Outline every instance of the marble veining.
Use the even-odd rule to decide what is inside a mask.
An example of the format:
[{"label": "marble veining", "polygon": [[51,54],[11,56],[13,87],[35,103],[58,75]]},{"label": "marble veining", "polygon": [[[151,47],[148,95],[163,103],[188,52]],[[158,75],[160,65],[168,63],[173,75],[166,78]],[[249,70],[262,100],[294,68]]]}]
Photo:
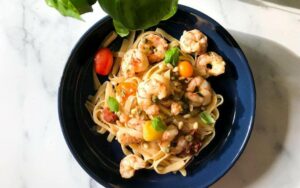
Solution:
[{"label": "marble veining", "polygon": [[[93,13],[84,15],[84,22],[62,17],[53,10],[47,7],[44,1],[38,0],[12,0],[10,1],[0,1],[1,12],[0,19],[0,81],[1,88],[0,97],[1,126],[0,137],[0,187],[19,188],[57,187],[88,188],[101,188],[102,186],[92,179],[79,165],[70,152],[64,140],[59,123],[57,109],[57,95],[60,79],[67,59],[73,47],[85,31],[97,21],[106,15],[96,4]],[[300,2],[295,0],[291,1],[277,0],[180,0],[180,3],[197,9],[205,13],[227,28],[243,49],[249,61],[255,79],[257,91],[257,110],[253,133],[244,153],[234,167],[220,180],[212,186],[216,188],[231,187],[231,188],[250,187],[267,188],[272,187],[300,187],[300,152],[298,148],[299,139],[300,105],[300,36]]]}]

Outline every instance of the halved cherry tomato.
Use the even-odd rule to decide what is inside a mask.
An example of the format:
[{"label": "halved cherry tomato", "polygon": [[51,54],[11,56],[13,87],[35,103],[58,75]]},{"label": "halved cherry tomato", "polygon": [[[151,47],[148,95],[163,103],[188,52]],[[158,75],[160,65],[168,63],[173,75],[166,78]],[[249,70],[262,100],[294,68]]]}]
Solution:
[{"label": "halved cherry tomato", "polygon": [[106,76],[107,75],[110,73],[113,63],[113,55],[109,48],[103,48],[99,49],[94,59],[95,70],[97,74]]},{"label": "halved cherry tomato", "polygon": [[112,123],[116,122],[117,119],[118,121],[118,116],[113,112],[110,111],[109,108],[108,109],[107,107],[103,109],[102,115],[104,120],[110,123]]},{"label": "halved cherry tomato", "polygon": [[186,61],[180,61],[178,65],[179,75],[186,78],[189,77],[191,77],[193,74],[193,68],[190,62]]},{"label": "halved cherry tomato", "polygon": [[119,92],[120,96],[121,94],[122,100],[126,100],[129,96],[135,94],[137,90],[137,85],[135,83],[129,82],[122,82],[117,86],[116,90],[118,94]]}]

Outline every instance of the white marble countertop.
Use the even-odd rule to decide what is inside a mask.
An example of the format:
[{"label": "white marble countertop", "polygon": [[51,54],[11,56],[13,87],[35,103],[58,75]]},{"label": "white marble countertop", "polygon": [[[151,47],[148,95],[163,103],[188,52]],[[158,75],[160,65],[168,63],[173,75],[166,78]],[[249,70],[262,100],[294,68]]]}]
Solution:
[{"label": "white marble countertop", "polygon": [[[62,17],[56,12],[46,6],[43,0],[15,0],[7,1],[1,0],[0,29],[0,84],[1,88],[0,97],[0,120],[1,124],[0,139],[0,188],[7,188],[27,187],[31,188],[48,187],[84,188],[101,186],[91,179],[75,160],[71,154],[64,140],[59,124],[57,108],[57,99],[58,87],[65,63],[71,50],[80,37],[88,28],[105,15],[96,4],[95,12],[84,16],[85,22]],[[249,61],[255,78],[257,91],[257,114],[254,128],[251,138],[245,151],[234,167],[220,180],[213,187],[218,188],[229,187],[233,188],[248,187],[300,187],[300,152],[299,148],[300,116],[300,21],[300,1],[294,0],[287,1],[283,0],[180,0],[180,3],[196,8],[210,16],[226,27],[242,47]]]}]

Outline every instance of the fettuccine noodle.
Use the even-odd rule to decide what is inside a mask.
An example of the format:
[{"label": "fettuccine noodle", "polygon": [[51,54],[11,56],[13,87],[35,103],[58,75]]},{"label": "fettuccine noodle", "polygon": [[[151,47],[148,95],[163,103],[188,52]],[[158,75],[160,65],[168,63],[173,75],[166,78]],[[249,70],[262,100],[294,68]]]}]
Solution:
[{"label": "fettuccine noodle", "polygon": [[[128,38],[124,39],[119,51],[113,52],[114,58],[114,64],[109,75],[109,80],[101,84],[100,83],[95,72],[93,72],[94,84],[96,91],[95,95],[89,97],[85,104],[100,134],[108,133],[107,141],[111,142],[116,138],[121,145],[122,151],[126,155],[120,164],[120,173],[123,178],[129,178],[133,176],[135,171],[142,168],[154,170],[159,174],[164,174],[172,172],[179,172],[185,176],[187,163],[210,143],[215,135],[215,124],[219,116],[218,106],[223,103],[222,95],[216,94],[205,78],[225,73],[222,68],[225,64],[221,57],[213,52],[206,52],[207,44],[206,36],[197,30],[185,32],[179,41],[175,38],[158,27],[155,31],[142,32],[136,37],[136,32],[132,32]],[[176,63],[167,63],[167,50],[173,48],[179,49],[179,56]],[[101,47],[108,47],[118,36],[112,31],[102,43]],[[188,76],[183,71],[185,67],[180,67],[182,62],[188,62],[192,68],[192,74]],[[114,98],[118,109],[113,112],[109,99]]]}]

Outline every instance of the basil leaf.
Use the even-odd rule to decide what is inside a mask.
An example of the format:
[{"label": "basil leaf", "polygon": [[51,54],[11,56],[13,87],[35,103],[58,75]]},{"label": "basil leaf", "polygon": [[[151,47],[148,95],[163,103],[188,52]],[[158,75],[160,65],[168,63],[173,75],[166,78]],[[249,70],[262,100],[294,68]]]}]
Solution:
[{"label": "basil leaf", "polygon": [[[99,3],[103,10],[110,15],[113,19],[122,24],[123,28],[127,28],[128,31],[133,30],[137,30],[146,29],[153,26],[158,24],[162,20],[168,19],[175,14],[177,10],[178,0],[98,0]],[[128,32],[120,32],[124,35]],[[116,28],[117,31],[120,28]]]},{"label": "basil leaf", "polygon": [[92,11],[92,7],[91,6],[97,1],[93,0],[46,0],[47,5],[56,9],[64,16],[72,17],[78,19],[82,20],[80,15],[86,13],[86,12],[90,12]]},{"label": "basil leaf", "polygon": [[157,131],[161,132],[167,129],[167,127],[161,118],[157,117],[154,117],[151,121],[152,127]]},{"label": "basil leaf", "polygon": [[87,12],[91,12],[92,10],[92,8],[89,1],[87,0],[70,0],[72,3],[77,9],[80,14],[83,14]]},{"label": "basil leaf", "polygon": [[205,111],[204,111],[200,113],[200,118],[202,122],[208,125],[214,124],[215,122],[215,121],[209,113]]},{"label": "basil leaf", "polygon": [[167,20],[173,16],[174,16],[177,11],[178,8],[177,3],[178,5],[178,0],[176,1],[172,1],[171,4],[172,2],[171,7],[171,8],[168,14],[163,17],[162,20]]},{"label": "basil leaf", "polygon": [[[177,12],[178,0],[98,0],[99,3],[103,10],[107,13],[113,18],[114,26],[118,34],[123,37],[128,35],[130,30],[138,30],[147,29],[153,26],[158,24],[162,20],[166,20],[173,16]],[[80,15],[88,12],[92,11],[92,6],[97,0],[49,0],[45,0],[48,5],[58,10],[62,15],[76,18],[81,19]]]},{"label": "basil leaf", "polygon": [[174,66],[176,66],[179,60],[180,50],[176,47],[174,47],[166,51],[165,56],[164,62],[166,63],[170,63]]},{"label": "basil leaf", "polygon": [[118,112],[119,110],[119,104],[117,100],[113,97],[109,97],[107,103],[110,110],[110,111],[114,112]]},{"label": "basil leaf", "polygon": [[91,6],[96,3],[97,0],[87,0],[90,6],[91,4]]},{"label": "basil leaf", "polygon": [[122,37],[124,37],[128,35],[129,34],[129,30],[120,23],[119,21],[113,20],[113,22],[116,32]]}]

